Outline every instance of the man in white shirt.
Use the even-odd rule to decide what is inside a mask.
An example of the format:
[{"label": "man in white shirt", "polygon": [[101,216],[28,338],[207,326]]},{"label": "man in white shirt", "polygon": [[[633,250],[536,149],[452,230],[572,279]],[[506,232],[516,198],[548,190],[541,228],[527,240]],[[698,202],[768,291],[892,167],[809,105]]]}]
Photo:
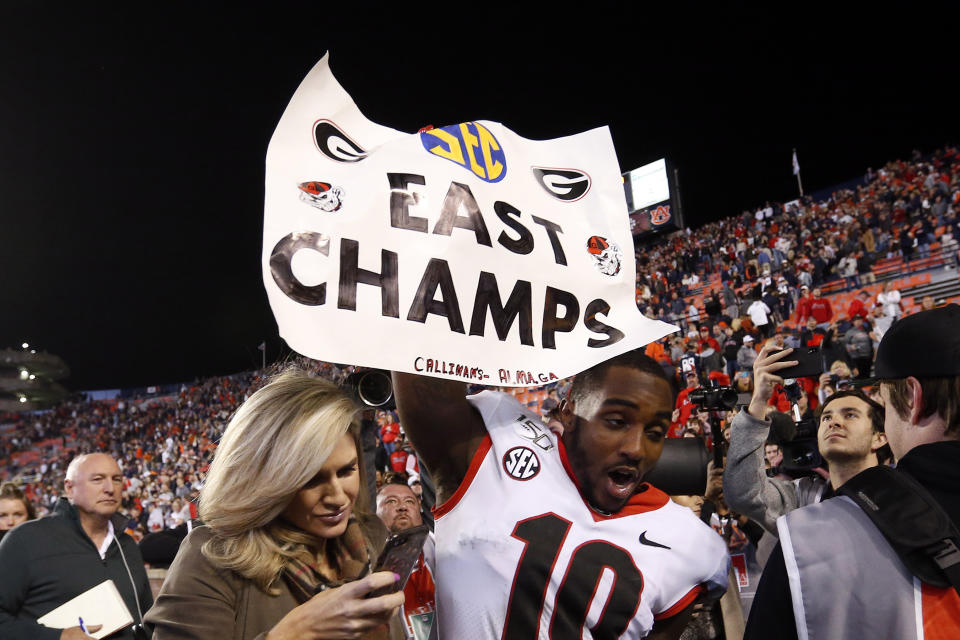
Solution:
[{"label": "man in white shirt", "polygon": [[887,281],[884,285],[884,289],[877,297],[877,304],[882,307],[884,316],[895,320],[899,318],[903,312],[900,292],[893,287],[893,281]]},{"label": "man in white shirt", "polygon": [[758,299],[752,302],[747,309],[747,313],[750,317],[755,327],[760,330],[764,337],[770,337],[770,330],[769,315],[772,311],[767,304]]}]

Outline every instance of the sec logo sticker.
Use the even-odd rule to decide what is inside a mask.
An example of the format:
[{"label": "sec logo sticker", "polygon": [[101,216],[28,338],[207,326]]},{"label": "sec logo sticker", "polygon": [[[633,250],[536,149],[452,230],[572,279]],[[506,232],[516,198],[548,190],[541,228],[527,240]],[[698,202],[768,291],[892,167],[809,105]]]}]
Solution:
[{"label": "sec logo sticker", "polygon": [[539,460],[535,452],[531,449],[521,446],[510,449],[503,457],[503,467],[506,473],[513,478],[522,481],[530,480],[538,474],[540,470],[540,465]]},{"label": "sec logo sticker", "polygon": [[420,136],[423,147],[427,152],[455,163],[470,171],[485,182],[494,183],[501,181],[507,174],[507,163],[505,154],[499,142],[490,130],[476,122],[468,122],[457,125],[421,130]]}]

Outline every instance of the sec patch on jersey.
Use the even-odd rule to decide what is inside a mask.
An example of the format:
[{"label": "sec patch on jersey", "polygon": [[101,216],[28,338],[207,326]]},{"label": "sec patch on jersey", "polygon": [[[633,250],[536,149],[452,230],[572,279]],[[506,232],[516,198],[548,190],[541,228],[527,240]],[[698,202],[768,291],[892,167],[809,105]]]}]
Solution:
[{"label": "sec patch on jersey", "polygon": [[532,449],[522,446],[517,446],[507,451],[504,455],[502,461],[504,471],[511,477],[517,480],[524,481],[530,480],[540,472],[541,467],[540,462],[536,454]]}]

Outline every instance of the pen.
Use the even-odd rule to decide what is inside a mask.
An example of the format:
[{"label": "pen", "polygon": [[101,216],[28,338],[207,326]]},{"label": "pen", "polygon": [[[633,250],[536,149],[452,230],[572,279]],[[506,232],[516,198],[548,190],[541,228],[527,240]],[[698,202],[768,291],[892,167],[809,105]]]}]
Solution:
[{"label": "pen", "polygon": [[81,616],[80,618],[78,618],[81,631],[85,634],[89,634],[83,620]]}]

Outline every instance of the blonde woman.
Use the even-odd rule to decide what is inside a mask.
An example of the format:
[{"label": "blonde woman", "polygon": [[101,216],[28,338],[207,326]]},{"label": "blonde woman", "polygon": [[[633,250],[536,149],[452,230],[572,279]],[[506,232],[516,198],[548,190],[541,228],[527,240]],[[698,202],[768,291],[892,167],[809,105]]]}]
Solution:
[{"label": "blonde woman", "polygon": [[333,383],[299,372],[286,372],[256,392],[238,409],[224,433],[200,495],[199,516],[206,525],[193,529],[182,545],[146,622],[154,627],[154,640],[295,640],[361,638],[365,640],[402,638],[402,629],[393,614],[403,602],[403,592],[367,599],[368,592],[396,581],[395,573],[369,571],[388,534],[377,516],[366,513],[355,418],[357,408]]}]

